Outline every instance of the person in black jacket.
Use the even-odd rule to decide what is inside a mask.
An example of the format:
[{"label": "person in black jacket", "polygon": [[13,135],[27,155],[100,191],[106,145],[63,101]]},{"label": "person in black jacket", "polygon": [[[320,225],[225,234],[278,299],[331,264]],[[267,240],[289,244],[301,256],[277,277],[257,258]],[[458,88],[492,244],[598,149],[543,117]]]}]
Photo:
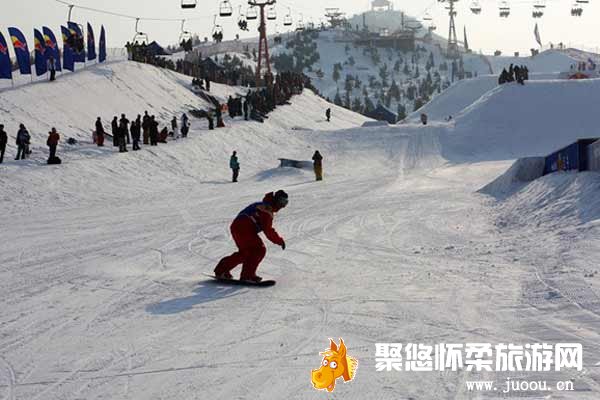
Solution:
[{"label": "person in black jacket", "polygon": [[133,150],[136,151],[140,150],[139,141],[140,143],[141,131],[141,126],[142,124],[141,119],[141,115],[138,115],[136,120],[131,124],[131,134],[133,142]]},{"label": "person in black jacket", "polygon": [[0,125],[0,164],[3,163],[3,160],[8,140],[8,136],[6,132],[4,130],[4,125]]},{"label": "person in black jacket", "polygon": [[150,117],[149,123],[150,129],[149,127],[150,133],[150,145],[153,146],[157,146],[159,137],[158,123],[155,119],[154,115]]},{"label": "person in black jacket", "polygon": [[119,132],[119,152],[128,152],[126,144],[130,142],[129,137],[129,125],[130,121],[126,118],[125,114],[122,114],[119,123],[118,134]]},{"label": "person in black jacket", "polygon": [[104,137],[105,133],[103,125],[100,117],[98,117],[95,124],[96,142],[97,146],[99,147],[103,147],[104,145]]},{"label": "person in black jacket", "polygon": [[113,146],[118,147],[119,147],[119,125],[117,116],[114,116],[114,117],[111,123],[111,129],[113,137]]},{"label": "person in black jacket", "polygon": [[145,111],[142,121],[143,139],[143,144],[147,145],[148,143],[149,145],[150,129],[150,121],[151,119],[148,113],[148,111]]}]

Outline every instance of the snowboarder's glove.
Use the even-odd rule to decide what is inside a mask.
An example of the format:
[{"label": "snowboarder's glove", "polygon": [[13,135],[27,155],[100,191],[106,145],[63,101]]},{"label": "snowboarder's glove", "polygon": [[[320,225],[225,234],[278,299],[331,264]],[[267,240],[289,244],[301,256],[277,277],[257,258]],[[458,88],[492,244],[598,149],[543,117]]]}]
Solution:
[{"label": "snowboarder's glove", "polygon": [[282,250],[285,250],[286,249],[286,245],[284,241],[281,246]]}]

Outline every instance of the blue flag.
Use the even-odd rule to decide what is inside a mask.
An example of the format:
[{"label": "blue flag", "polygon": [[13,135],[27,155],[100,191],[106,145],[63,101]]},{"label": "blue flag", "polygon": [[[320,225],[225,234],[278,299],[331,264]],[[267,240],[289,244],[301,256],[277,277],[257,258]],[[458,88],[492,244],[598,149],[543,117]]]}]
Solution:
[{"label": "blue flag", "polygon": [[10,57],[8,49],[7,43],[2,33],[0,31],[0,79],[12,79],[12,69]]},{"label": "blue flag", "polygon": [[105,29],[103,25],[101,28],[101,32],[99,42],[99,62],[103,63],[106,59],[106,38]]},{"label": "blue flag", "polygon": [[73,51],[73,57],[75,62],[86,62],[85,47],[85,42],[83,32],[80,26],[76,22],[68,21],[68,27],[73,41],[71,47]]},{"label": "blue flag", "polygon": [[61,26],[61,31],[63,39],[63,65],[64,69],[71,71],[75,71],[74,62],[74,58],[73,51],[69,43],[70,32],[68,28]]},{"label": "blue flag", "polygon": [[36,75],[39,76],[46,74],[48,70],[46,51],[45,42],[42,34],[38,29],[34,29],[34,41],[35,57],[35,61]]},{"label": "blue flag", "polygon": [[26,75],[31,75],[31,71],[30,54],[25,37],[21,31],[17,28],[13,27],[9,27],[8,29],[15,52],[15,53],[21,74]]},{"label": "blue flag", "polygon": [[95,39],[93,29],[89,22],[87,25],[87,46],[88,60],[95,60],[96,58]]},{"label": "blue flag", "polygon": [[56,71],[62,71],[62,66],[60,56],[60,52],[57,40],[53,32],[47,27],[43,27],[43,32],[45,44],[47,54],[48,58],[50,55],[54,58],[55,62]]}]

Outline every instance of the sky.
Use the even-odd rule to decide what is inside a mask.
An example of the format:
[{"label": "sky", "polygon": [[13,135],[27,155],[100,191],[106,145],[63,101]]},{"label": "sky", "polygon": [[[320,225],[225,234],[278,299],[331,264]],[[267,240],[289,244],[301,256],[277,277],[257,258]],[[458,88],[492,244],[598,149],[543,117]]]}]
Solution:
[{"label": "sky", "polygon": [[[528,0],[508,0],[513,10],[509,19],[501,19],[498,15],[498,2],[494,0],[479,0],[484,11],[477,17],[468,10],[472,1],[462,0],[457,3],[458,14],[455,20],[461,41],[463,26],[467,26],[470,46],[476,51],[482,51],[487,54],[500,49],[504,54],[519,51],[523,54],[537,46],[533,33],[536,20],[532,19],[531,14],[534,1]],[[72,4],[100,9],[145,18],[167,18],[175,21],[140,21],[139,29],[149,35],[150,41],[155,40],[165,46],[178,43],[181,30],[181,19],[187,19],[185,29],[198,34],[202,37],[210,36],[213,28],[213,15],[217,13],[222,2],[218,0],[197,0],[198,6],[193,10],[181,10],[181,0],[69,0]],[[580,48],[600,52],[600,30],[597,22],[600,16],[600,0],[590,0],[581,18],[571,17],[570,10],[574,0],[546,0],[546,15],[537,21],[544,44],[562,42]],[[8,40],[7,27],[14,26],[20,28],[26,35],[31,49],[33,38],[33,28],[47,25],[57,33],[67,18],[68,7],[53,0],[19,0],[14,2],[3,2],[0,17],[0,30]],[[296,23],[300,18],[317,23],[323,18],[325,7],[338,7],[349,15],[358,14],[370,8],[370,0],[277,0],[278,21],[269,23],[269,32],[284,31],[283,16],[290,12]],[[135,20],[75,8],[71,19],[84,25],[89,21],[94,26],[97,35],[101,24],[106,27],[108,47],[121,47],[135,35]],[[395,0],[395,9],[402,9],[409,15],[421,18],[427,13],[432,17],[437,27],[437,33],[447,38],[448,26],[448,16],[443,4],[433,0]],[[244,14],[247,7],[247,0],[230,0],[235,12],[232,18],[218,18],[216,23],[223,27],[225,39],[234,38],[238,33],[242,38],[256,36],[257,23],[250,23],[251,32],[241,32],[237,27],[237,16],[240,5]]]}]

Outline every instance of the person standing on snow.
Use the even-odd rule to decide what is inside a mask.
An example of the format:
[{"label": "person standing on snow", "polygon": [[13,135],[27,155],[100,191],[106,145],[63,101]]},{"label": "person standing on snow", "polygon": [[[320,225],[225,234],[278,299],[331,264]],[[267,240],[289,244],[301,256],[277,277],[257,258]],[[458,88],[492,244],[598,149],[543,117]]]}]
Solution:
[{"label": "person standing on snow", "polygon": [[147,145],[149,142],[150,135],[151,119],[148,113],[148,111],[145,111],[144,116],[142,120],[143,138],[143,144]]},{"label": "person standing on snow", "polygon": [[323,158],[319,151],[317,150],[312,157],[315,175],[316,177],[316,181],[322,181],[323,179],[323,169],[322,162]]},{"label": "person standing on snow", "polygon": [[158,123],[156,120],[154,115],[150,117],[149,123],[150,141],[150,145],[153,146],[157,146],[159,138]]},{"label": "person standing on snow", "polygon": [[113,137],[113,146],[118,147],[119,147],[119,125],[117,116],[114,116],[114,117],[111,123],[111,129]]},{"label": "person standing on snow", "polygon": [[16,144],[18,148],[17,153],[15,160],[25,159],[29,153],[30,135],[29,133],[23,124],[21,124],[18,133],[17,132]]},{"label": "person standing on snow", "polygon": [[178,125],[177,118],[178,117],[174,116],[171,121],[171,126],[173,134],[174,139],[177,139],[179,135],[178,134]]},{"label": "person standing on snow", "polygon": [[183,113],[182,117],[181,118],[181,134],[183,138],[186,138],[188,134],[189,130],[189,119],[186,113]]},{"label": "person standing on snow", "polygon": [[248,97],[246,97],[243,102],[243,112],[245,121],[248,121],[249,119],[249,102]]},{"label": "person standing on snow", "polygon": [[55,81],[56,71],[56,62],[53,56],[49,56],[47,62],[47,68],[50,73],[50,82]]},{"label": "person standing on snow", "polygon": [[139,141],[140,143],[141,133],[141,126],[142,124],[141,119],[141,115],[138,114],[136,120],[131,123],[131,133],[133,144],[133,151],[137,151],[140,150]]},{"label": "person standing on snow", "polygon": [[230,159],[230,168],[232,169],[233,175],[232,182],[234,183],[238,182],[239,173],[240,169],[240,165],[238,160],[237,153],[238,152],[234,151]]},{"label": "person standing on snow", "polygon": [[326,110],[326,114],[327,122],[330,122],[331,118],[331,108],[329,108]]},{"label": "person standing on snow", "polygon": [[126,118],[125,114],[122,114],[119,123],[118,134],[119,132],[119,152],[128,152],[127,148],[127,144],[130,143],[130,139],[129,126],[130,121]]},{"label": "person standing on snow", "polygon": [[272,226],[274,214],[287,206],[288,202],[288,195],[282,189],[274,193],[267,193],[262,202],[252,204],[240,212],[231,225],[230,230],[237,247],[238,251],[220,261],[214,271],[216,277],[223,279],[233,279],[230,271],[242,263],[242,269],[240,280],[259,282],[263,279],[255,274],[266,253],[265,245],[258,234],[262,231],[271,242],[280,246],[284,251],[286,247],[285,242]]},{"label": "person standing on snow", "polygon": [[8,140],[8,136],[6,132],[4,130],[4,125],[0,125],[0,164],[2,164]]},{"label": "person standing on snow", "polygon": [[53,162],[56,158],[56,152],[57,148],[60,138],[60,136],[56,129],[56,128],[53,127],[49,133],[49,135],[47,141],[47,145],[49,148],[49,154],[48,163]]},{"label": "person standing on snow", "polygon": [[101,119],[101,117],[98,117],[95,124],[96,142],[97,146],[99,147],[103,147],[104,145],[104,137],[105,133],[103,125]]}]

